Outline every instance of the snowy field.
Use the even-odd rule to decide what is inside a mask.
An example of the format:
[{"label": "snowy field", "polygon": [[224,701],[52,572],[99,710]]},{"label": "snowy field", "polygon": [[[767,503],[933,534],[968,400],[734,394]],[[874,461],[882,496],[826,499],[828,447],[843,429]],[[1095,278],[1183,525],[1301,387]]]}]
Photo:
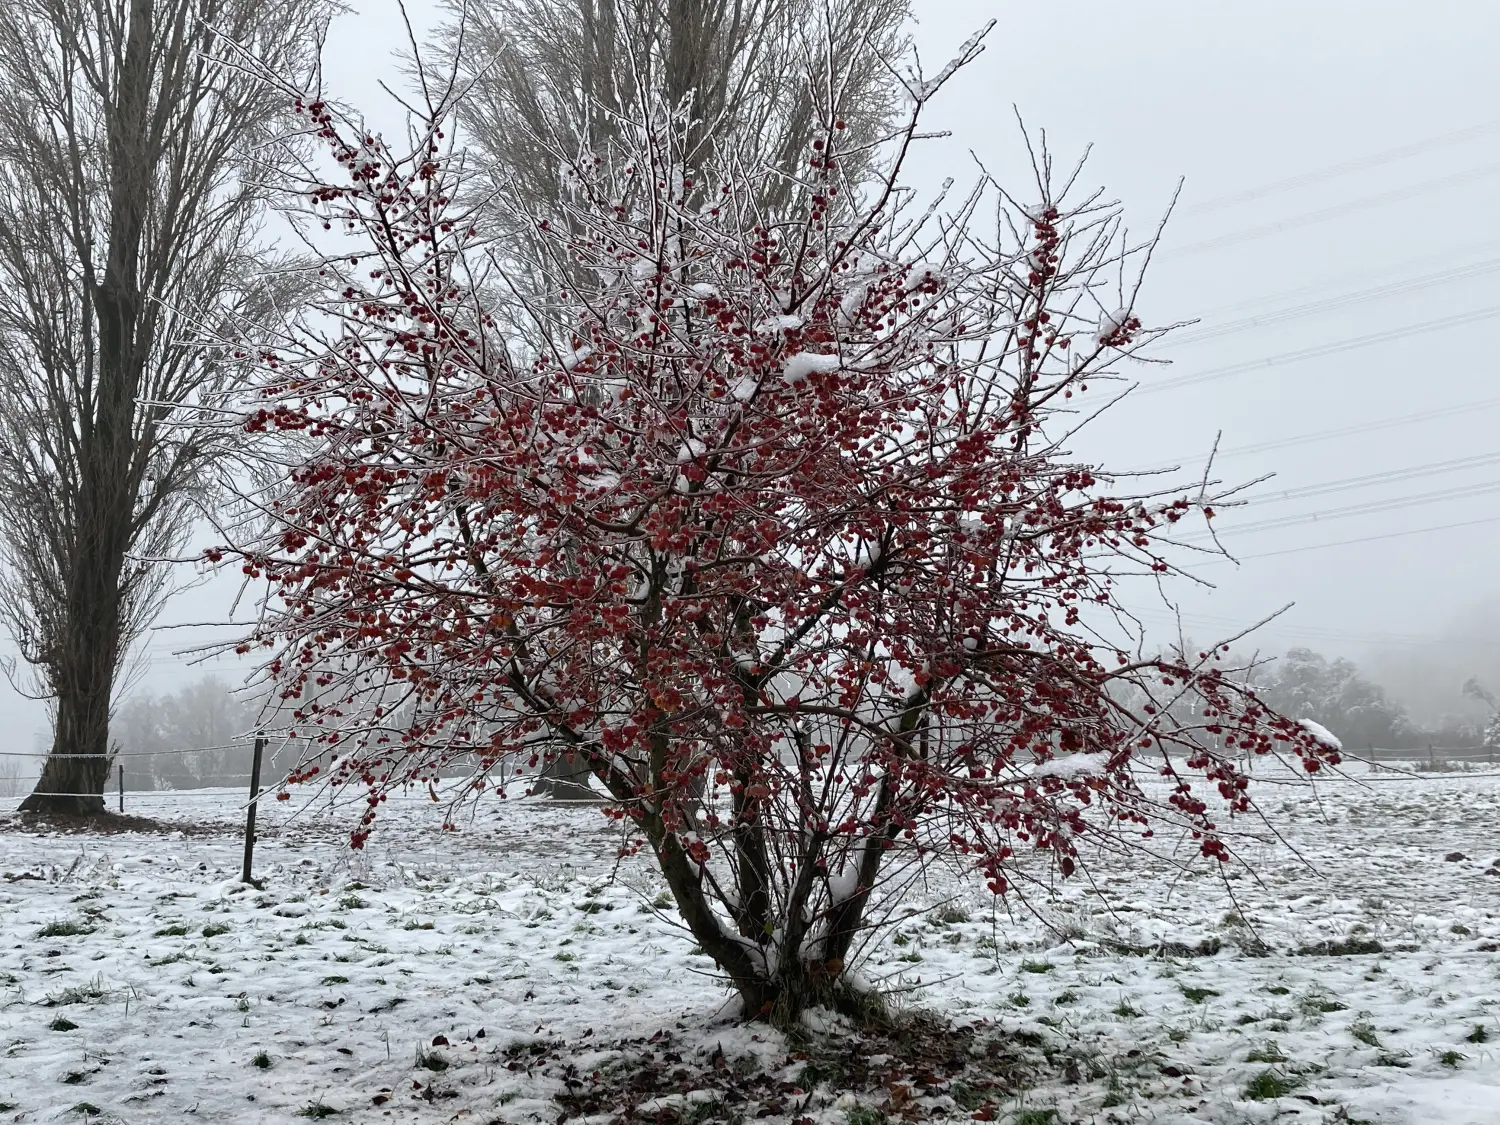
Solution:
[{"label": "snowy field", "polygon": [[[8,815],[0,823],[0,1121],[217,1122],[380,1121],[498,1123],[569,1120],[873,1125],[884,1120],[1046,1122],[1500,1123],[1500,775],[1471,773],[1412,778],[1381,770],[1302,789],[1270,782],[1258,791],[1272,828],[1247,822],[1237,845],[1254,872],[1100,859],[1089,872],[1113,903],[1106,907],[1077,879],[1029,912],[997,913],[983,888],[942,872],[921,889],[923,899],[862,970],[897,990],[902,1008],[943,1014],[968,1029],[946,1070],[926,1046],[829,1058],[816,1031],[800,1038],[738,1025],[709,963],[672,924],[661,882],[642,860],[616,861],[619,833],[595,809],[528,799],[484,807],[459,835],[440,833],[437,805],[395,800],[365,853],[348,852],[338,811],[267,804],[256,862],[264,892],[239,885],[241,793],[130,794],[128,812],[182,824],[184,832],[71,835],[29,831]],[[972,1060],[999,1060],[982,1081]]]}]

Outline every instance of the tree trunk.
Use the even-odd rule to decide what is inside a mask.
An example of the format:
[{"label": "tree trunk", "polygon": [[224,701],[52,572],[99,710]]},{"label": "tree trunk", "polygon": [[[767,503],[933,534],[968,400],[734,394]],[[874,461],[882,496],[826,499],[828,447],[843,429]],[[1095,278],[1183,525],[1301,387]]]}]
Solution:
[{"label": "tree trunk", "polygon": [[547,761],[534,787],[535,792],[559,800],[596,800],[599,796],[588,783],[593,773],[585,754],[562,752]]},{"label": "tree trunk", "polygon": [[57,705],[53,745],[34,792],[20,805],[20,811],[81,816],[105,815],[103,794],[109,771],[108,745],[111,698],[121,639],[121,611],[120,582],[123,554],[117,542],[123,532],[119,515],[105,511],[94,514],[103,527],[86,528],[75,559],[63,638],[51,669]]},{"label": "tree trunk", "polygon": [[140,330],[143,301],[140,257],[152,187],[151,169],[160,154],[158,141],[151,139],[149,106],[154,13],[152,0],[131,0],[127,40],[108,132],[110,176],[109,234],[104,271],[91,292],[97,338],[97,387],[92,413],[81,418],[79,482],[76,521],[67,559],[65,616],[48,663],[58,705],[54,744],[35,791],[21,806],[22,811],[102,815],[109,764],[107,756],[110,705],[124,627],[125,591],[121,588],[140,479],[135,428],[136,402],[150,346]]}]

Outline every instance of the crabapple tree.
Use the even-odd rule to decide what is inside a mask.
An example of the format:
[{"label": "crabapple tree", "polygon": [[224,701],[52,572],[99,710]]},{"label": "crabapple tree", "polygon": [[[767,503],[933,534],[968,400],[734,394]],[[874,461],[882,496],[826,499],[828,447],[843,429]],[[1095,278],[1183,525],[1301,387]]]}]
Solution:
[{"label": "crabapple tree", "polygon": [[[1240,756],[1279,752],[1311,772],[1337,756],[1304,729],[1264,709],[1212,651],[1143,659],[1116,626],[1121,582],[1172,578],[1162,534],[1185,518],[1211,516],[1212,495],[1131,494],[1060,446],[1091,386],[1152,339],[1118,280],[1141,254],[1122,241],[1118,211],[1074,190],[1039,151],[1022,199],[989,179],[950,206],[916,210],[901,183],[922,109],[949,71],[910,91],[913,110],[880,180],[852,184],[841,171],[841,122],[830,113],[805,153],[806,208],[771,222],[758,211],[757,172],[720,150],[707,169],[684,173],[681,122],[666,111],[621,121],[607,150],[557,154],[569,188],[553,212],[532,215],[560,282],[533,311],[542,341],[567,328],[565,351],[501,337],[483,296],[502,284],[460,191],[465,170],[448,105],[436,105],[400,154],[317,100],[297,105],[339,170],[303,186],[304,218],[340,243],[323,261],[323,294],[285,325],[277,347],[241,347],[260,379],[237,424],[258,435],[282,482],[247,499],[263,530],[219,551],[269,587],[261,622],[242,648],[260,650],[309,750],[289,780],[366,787],[369,805],[353,841],[363,843],[389,790],[468,764],[467,801],[520,789],[555,755],[585,762],[632,847],[655,858],[687,927],[754,1014],[788,1020],[809,1004],[850,1004],[850,967],[903,879],[940,857],[956,858],[1004,895],[1024,860],[1073,874],[1082,842],[1172,827],[1190,834],[1205,857],[1228,859],[1220,819],[1251,808]],[[1139,785],[1140,769],[1166,776],[1166,787]]]}]

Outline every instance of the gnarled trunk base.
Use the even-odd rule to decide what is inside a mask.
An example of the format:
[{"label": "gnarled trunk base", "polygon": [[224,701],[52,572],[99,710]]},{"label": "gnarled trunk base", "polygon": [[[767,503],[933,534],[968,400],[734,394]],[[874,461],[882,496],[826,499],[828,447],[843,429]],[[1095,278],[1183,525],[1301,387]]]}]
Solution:
[{"label": "gnarled trunk base", "polygon": [[820,969],[787,976],[781,975],[751,984],[736,984],[747,1019],[764,1021],[782,1029],[800,1024],[803,1013],[815,1008],[825,1009],[847,1018],[858,1028],[884,1027],[889,1023],[889,1011],[880,993],[858,990],[842,972],[832,972]]},{"label": "gnarled trunk base", "polygon": [[107,756],[109,669],[89,668],[88,689],[59,695],[53,745],[34,790],[19,806],[20,812],[79,817],[98,817],[106,814],[104,792],[110,769],[110,760]]}]

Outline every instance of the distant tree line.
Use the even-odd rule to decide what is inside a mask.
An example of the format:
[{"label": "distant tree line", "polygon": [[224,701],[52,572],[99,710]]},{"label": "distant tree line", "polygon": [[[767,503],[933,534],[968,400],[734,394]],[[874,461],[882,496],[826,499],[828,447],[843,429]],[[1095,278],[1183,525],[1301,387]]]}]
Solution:
[{"label": "distant tree line", "polygon": [[[1404,706],[1388,697],[1383,688],[1365,677],[1354,662],[1345,658],[1329,659],[1307,648],[1293,648],[1285,656],[1261,669],[1255,678],[1258,694],[1272,707],[1289,717],[1316,721],[1337,736],[1352,753],[1370,747],[1394,749],[1419,749],[1430,745],[1451,748],[1477,747],[1492,744],[1491,739],[1500,737],[1500,726],[1492,722],[1453,715],[1434,724],[1420,725],[1411,720]],[[1461,693],[1455,684],[1455,703]]]},{"label": "distant tree line", "polygon": [[252,748],[248,735],[254,728],[261,701],[238,694],[219,678],[211,675],[170,693],[135,692],[117,707],[111,726],[114,747],[125,770],[127,787],[132,790],[172,790],[249,784]]}]

